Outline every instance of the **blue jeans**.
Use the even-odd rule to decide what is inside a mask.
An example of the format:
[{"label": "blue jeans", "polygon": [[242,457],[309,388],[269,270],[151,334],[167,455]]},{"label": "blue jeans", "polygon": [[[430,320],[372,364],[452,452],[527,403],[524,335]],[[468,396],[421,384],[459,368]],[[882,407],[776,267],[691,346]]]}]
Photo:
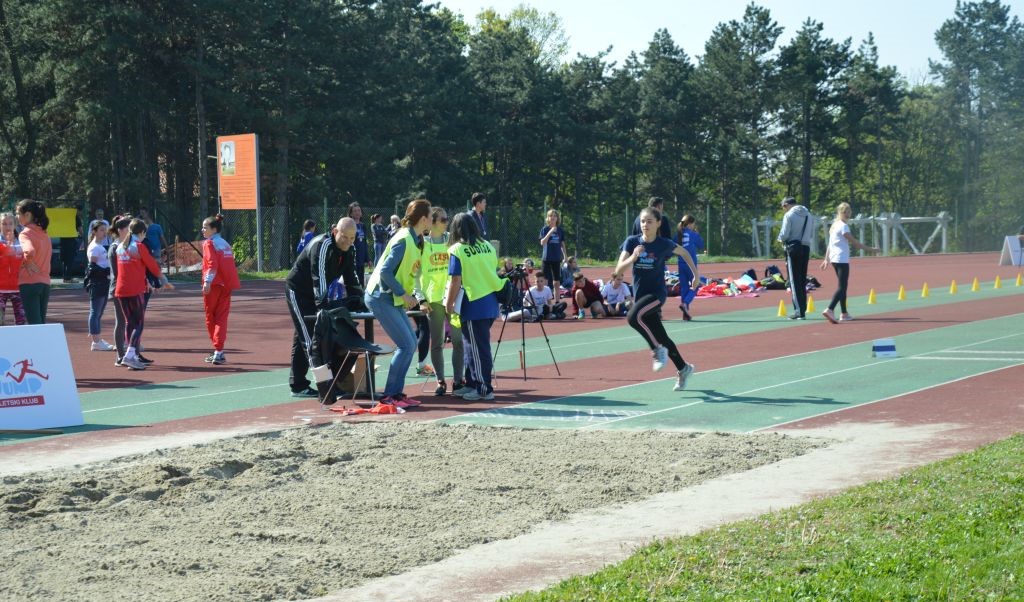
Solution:
[{"label": "blue jeans", "polygon": [[385,387],[381,394],[387,397],[403,392],[406,374],[413,360],[417,346],[417,341],[404,307],[394,305],[392,295],[384,293],[377,297],[373,297],[369,292],[364,295],[365,302],[383,329],[397,346],[397,350],[392,357]]},{"label": "blue jeans", "polygon": [[108,301],[107,293],[104,288],[103,294],[92,296],[90,300],[90,308],[88,322],[89,334],[93,336],[101,334],[101,319]]}]

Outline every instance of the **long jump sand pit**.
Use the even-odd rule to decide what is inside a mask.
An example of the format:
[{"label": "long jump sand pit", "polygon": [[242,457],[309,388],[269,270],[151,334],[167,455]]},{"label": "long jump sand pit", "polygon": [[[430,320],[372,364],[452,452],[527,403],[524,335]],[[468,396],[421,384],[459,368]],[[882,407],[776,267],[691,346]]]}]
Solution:
[{"label": "long jump sand pit", "polygon": [[361,423],[299,428],[132,456],[86,466],[3,477],[1,485],[0,554],[7,575],[0,585],[0,600],[234,600],[241,601],[309,598],[440,560],[474,544],[514,537],[548,521],[558,521],[578,512],[641,499],[802,454],[826,444],[823,440],[768,433],[748,435],[652,431],[554,431],[415,423]]}]

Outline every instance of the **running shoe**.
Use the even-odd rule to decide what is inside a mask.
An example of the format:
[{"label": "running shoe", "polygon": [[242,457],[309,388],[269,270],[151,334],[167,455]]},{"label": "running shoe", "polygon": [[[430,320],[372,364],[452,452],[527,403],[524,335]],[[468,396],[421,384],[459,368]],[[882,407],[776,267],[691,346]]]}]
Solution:
[{"label": "running shoe", "polygon": [[114,365],[119,367],[123,365],[123,358],[119,356],[117,357],[116,357]]},{"label": "running shoe", "polygon": [[110,351],[115,349],[115,347],[104,340],[100,339],[99,341],[90,343],[90,351]]},{"label": "running shoe", "polygon": [[304,390],[294,391],[291,392],[291,397],[296,398],[318,398],[319,396],[317,391],[307,386]]},{"label": "running shoe", "polygon": [[148,365],[152,364],[155,362],[151,359],[147,358],[143,356],[139,353],[138,354],[137,352],[136,357],[141,363]]},{"label": "running shoe", "polygon": [[218,355],[214,355],[210,363],[217,365],[222,365],[226,363],[226,360],[224,354],[220,354]]},{"label": "running shoe", "polygon": [[436,376],[434,369],[429,365],[425,365],[421,367],[417,367],[416,372],[417,376]]},{"label": "running shoe", "polygon": [[677,379],[673,389],[675,391],[680,391],[684,390],[689,376],[694,372],[694,365],[687,363],[682,370],[677,371]]},{"label": "running shoe", "polygon": [[822,316],[832,324],[837,324],[838,322],[831,309],[827,309],[822,312]]},{"label": "running shoe", "polygon": [[576,317],[577,320],[584,320],[586,317],[585,311],[581,309],[578,313]]},{"label": "running shoe", "polygon": [[693,320],[691,315],[688,311],[688,306],[684,305],[680,305],[680,308],[682,312],[684,321],[689,321]]},{"label": "running shoe", "polygon": [[132,370],[145,370],[147,367],[147,365],[139,360],[137,356],[135,357],[126,357],[122,359],[122,365]]},{"label": "running shoe", "polygon": [[668,355],[667,350],[664,346],[660,345],[653,351],[653,363],[652,368],[655,373],[663,369],[668,360]]},{"label": "running shoe", "polygon": [[853,316],[847,313],[843,313],[839,319],[839,321],[845,322],[854,320]]},{"label": "running shoe", "polygon": [[445,396],[447,392],[446,382],[440,381],[435,389],[434,394],[436,396]]},{"label": "running shoe", "polygon": [[494,391],[492,387],[489,391],[489,392],[481,396],[481,400],[489,401],[495,399]]},{"label": "running shoe", "polygon": [[456,396],[463,397],[471,393],[477,393],[476,389],[466,386],[464,384],[457,388],[453,388],[452,394]]}]

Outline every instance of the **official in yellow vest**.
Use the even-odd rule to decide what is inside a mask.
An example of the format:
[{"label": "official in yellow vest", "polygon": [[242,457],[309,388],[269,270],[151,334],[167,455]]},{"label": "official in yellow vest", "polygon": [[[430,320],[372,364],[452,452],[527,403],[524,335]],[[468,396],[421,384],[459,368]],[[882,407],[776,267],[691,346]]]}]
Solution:
[{"label": "official in yellow vest", "polygon": [[414,296],[414,274],[419,270],[423,244],[423,236],[431,226],[431,203],[423,198],[409,203],[400,227],[385,246],[382,259],[375,267],[366,287],[365,302],[397,348],[392,358],[382,398],[379,402],[404,407],[421,405],[419,401],[408,397],[403,393],[406,375],[416,351],[416,339],[405,310],[416,309],[421,302]]},{"label": "official in yellow vest", "polygon": [[[464,349],[464,360],[466,365],[465,386],[452,392],[470,401],[494,399],[492,382],[493,364],[490,345],[490,328],[498,314],[498,302],[496,292],[502,289],[503,281],[496,274],[497,253],[491,244],[483,239],[476,221],[469,213],[458,213],[452,223],[452,245],[449,249],[450,261],[448,273],[451,280],[445,300],[445,310],[450,315],[458,313],[462,326]],[[463,291],[460,308],[455,307],[459,291]]]},{"label": "official in yellow vest", "polygon": [[[432,227],[424,240],[417,297],[425,299],[428,309],[430,352],[437,383],[434,395],[443,397],[447,392],[443,352],[444,348],[446,315],[444,305],[445,292],[447,288],[450,259],[448,249],[451,243],[447,232],[448,220],[447,212],[442,208],[434,206],[431,212]],[[463,388],[464,367],[463,356],[464,352],[461,328],[451,327],[453,382],[452,391]]]}]

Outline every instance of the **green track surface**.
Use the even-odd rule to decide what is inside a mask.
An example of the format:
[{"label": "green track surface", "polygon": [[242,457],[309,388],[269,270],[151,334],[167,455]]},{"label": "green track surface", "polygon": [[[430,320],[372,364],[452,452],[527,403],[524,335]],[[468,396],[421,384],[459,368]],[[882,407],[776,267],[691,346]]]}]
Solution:
[{"label": "green track surface", "polygon": [[1014,365],[1024,364],[1024,314],[1009,316],[897,336],[897,358],[872,358],[870,341],[735,366],[694,374],[685,392],[673,392],[674,377],[594,393],[491,410],[450,418],[446,422],[549,428],[689,429],[746,432],[905,394]]},{"label": "green track surface", "polygon": [[[965,361],[908,359],[872,360],[866,344],[862,344],[697,373],[685,393],[672,392],[672,379],[663,379],[602,392],[462,416],[451,421],[559,428],[592,427],[619,428],[685,428],[745,431],[889,397],[1022,362],[1020,354],[977,354]],[[186,380],[81,394],[85,426],[64,429],[69,433],[157,423],[292,402],[287,389],[287,369]],[[1008,339],[978,345],[977,350],[1013,351],[1022,348],[1020,316],[940,328],[898,337],[900,356],[926,356],[941,350],[1007,335]],[[777,318],[773,309],[762,307],[709,315],[689,323],[671,319],[665,329],[682,346],[704,341],[807,326],[810,322]],[[622,320],[617,326],[549,336],[553,352],[560,363],[647,349],[645,342]],[[866,297],[851,298],[850,307],[860,319],[883,313],[1022,294],[1023,289],[1011,286],[996,290],[986,283],[982,290],[951,295],[942,290],[925,299],[910,293],[906,301],[897,301],[895,293],[878,295],[876,305],[866,305]],[[519,370],[520,324],[508,323],[494,371]],[[538,325],[527,324],[526,359],[529,367],[549,365],[552,359]],[[0,445],[25,441],[23,436],[0,436]],[[741,309],[743,300],[715,300],[707,303],[732,303]],[[378,384],[386,378],[386,363],[378,368]],[[406,382],[421,382],[411,370]]]}]

